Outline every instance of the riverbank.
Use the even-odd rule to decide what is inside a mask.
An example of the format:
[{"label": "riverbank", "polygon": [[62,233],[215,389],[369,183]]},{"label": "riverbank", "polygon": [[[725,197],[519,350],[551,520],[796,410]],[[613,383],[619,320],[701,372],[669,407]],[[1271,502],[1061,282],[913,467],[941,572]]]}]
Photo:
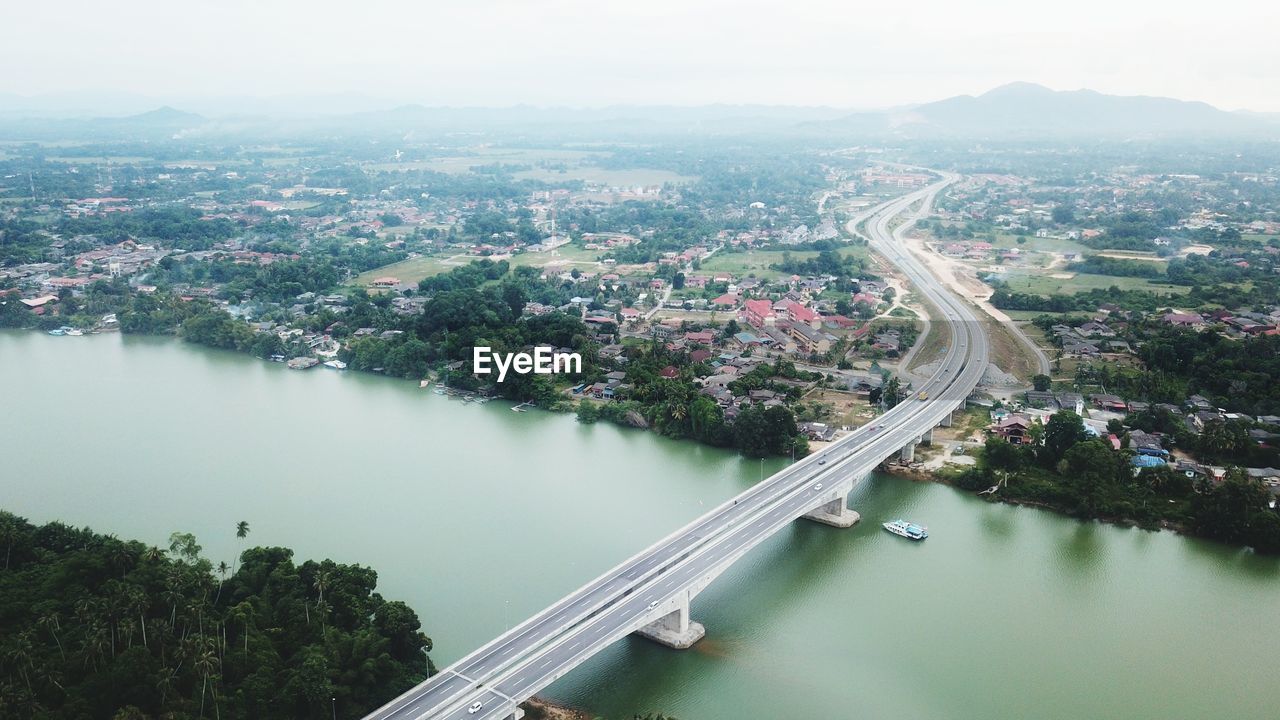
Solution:
[{"label": "riverbank", "polygon": [[593,720],[596,716],[579,709],[560,703],[537,697],[520,704],[525,711],[525,717],[529,720]]}]

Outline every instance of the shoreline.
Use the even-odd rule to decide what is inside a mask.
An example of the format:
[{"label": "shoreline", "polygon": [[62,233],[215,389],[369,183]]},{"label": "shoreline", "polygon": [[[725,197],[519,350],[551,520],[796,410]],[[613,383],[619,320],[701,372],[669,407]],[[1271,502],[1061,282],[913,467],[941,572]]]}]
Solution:
[{"label": "shoreline", "polygon": [[1083,523],[1096,522],[1124,528],[1135,528],[1153,532],[1167,530],[1184,537],[1220,543],[1233,547],[1245,548],[1249,546],[1239,546],[1194,534],[1186,526],[1179,523],[1163,520],[1154,527],[1146,527],[1132,520],[1117,516],[1084,517],[1070,513],[1061,507],[1047,502],[1002,496],[994,494],[985,495],[959,487],[934,471],[923,469],[915,470],[901,466],[884,465],[881,472],[915,482],[925,482],[943,485],[986,502],[1025,507],[1043,510]]},{"label": "shoreline", "polygon": [[535,696],[520,704],[525,711],[525,717],[531,720],[592,720],[596,716],[581,709],[570,706],[566,704],[546,699],[539,696]]}]

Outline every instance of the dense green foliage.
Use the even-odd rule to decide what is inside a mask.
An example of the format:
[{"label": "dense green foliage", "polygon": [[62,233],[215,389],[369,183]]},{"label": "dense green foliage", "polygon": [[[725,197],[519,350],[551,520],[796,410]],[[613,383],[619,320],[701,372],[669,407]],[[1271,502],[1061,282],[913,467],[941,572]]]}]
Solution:
[{"label": "dense green foliage", "polygon": [[829,275],[838,278],[860,277],[864,272],[865,264],[861,259],[851,255],[843,255],[831,250],[823,250],[815,257],[802,260],[794,258],[787,252],[783,252],[783,257],[781,261],[770,266],[773,269],[792,274],[806,276],[818,276]]},{"label": "dense green foliage", "polygon": [[[125,718],[234,718],[357,718],[425,678],[433,670],[426,652],[432,647],[413,611],[401,602],[387,601],[375,592],[377,573],[367,568],[324,561],[295,564],[290,549],[254,547],[243,552],[236,567],[210,565],[192,536],[175,532],[168,551],[55,523],[38,527],[0,510],[0,551],[4,552],[0,588],[0,718]],[[243,539],[249,528],[241,522],[236,533]]]},{"label": "dense green foliage", "polygon": [[235,236],[239,231],[238,225],[227,219],[204,220],[200,211],[190,207],[171,206],[160,208],[150,208],[124,213],[113,213],[65,219],[57,227],[58,232],[67,235],[94,235],[101,241],[113,243],[128,239],[151,240],[162,240],[166,246],[190,250],[208,249],[215,243]]},{"label": "dense green foliage", "polygon": [[1280,414],[1280,349],[1280,336],[1250,336],[1236,341],[1211,332],[1196,333],[1166,327],[1151,334],[1137,352],[1149,371],[1187,379],[1189,392],[1203,394],[1219,406],[1235,411],[1253,414]]},{"label": "dense green foliage", "polygon": [[1150,528],[1166,525],[1184,528],[1198,535],[1251,546],[1260,552],[1280,553],[1280,514],[1267,507],[1269,495],[1264,485],[1238,469],[1231,469],[1221,485],[1194,481],[1167,466],[1133,472],[1130,451],[1117,451],[1102,440],[1088,437],[1080,417],[1068,411],[1056,413],[1045,427],[1033,426],[1030,445],[1013,445],[996,436],[988,439],[976,465],[957,474],[953,482],[969,490],[992,490],[992,497],[1046,505],[1083,518],[1103,518],[1135,523]]}]

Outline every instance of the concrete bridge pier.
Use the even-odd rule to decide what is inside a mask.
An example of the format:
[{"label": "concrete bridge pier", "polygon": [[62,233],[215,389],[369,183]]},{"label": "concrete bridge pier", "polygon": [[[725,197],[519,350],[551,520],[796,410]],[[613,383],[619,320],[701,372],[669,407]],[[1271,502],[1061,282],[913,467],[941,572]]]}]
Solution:
[{"label": "concrete bridge pier", "polygon": [[801,517],[834,527],[841,528],[848,528],[860,521],[860,514],[847,508],[847,496],[852,489],[853,483],[849,482],[833,487],[823,504]]},{"label": "concrete bridge pier", "polygon": [[921,438],[921,442],[926,445],[932,445],[932,441],[933,429],[931,428],[923,434]]},{"label": "concrete bridge pier", "polygon": [[918,441],[913,441],[903,447],[900,452],[900,461],[909,463],[914,461],[914,449]]},{"label": "concrete bridge pier", "polygon": [[943,419],[940,424],[941,427],[951,427],[953,422],[953,417],[954,411],[947,414]]},{"label": "concrete bridge pier", "polygon": [[656,620],[638,629],[636,634],[673,649],[687,649],[705,636],[705,629],[702,624],[691,621],[689,608],[690,594],[686,591],[657,609],[657,612],[665,613]]}]

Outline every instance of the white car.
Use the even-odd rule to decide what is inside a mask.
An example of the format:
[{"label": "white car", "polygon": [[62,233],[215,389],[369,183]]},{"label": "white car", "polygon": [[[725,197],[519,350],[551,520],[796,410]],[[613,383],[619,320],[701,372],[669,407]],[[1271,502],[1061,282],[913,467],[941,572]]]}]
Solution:
[{"label": "white car", "polygon": [[482,702],[476,701],[469,706],[467,710],[468,714],[474,714],[481,710],[483,706]]},{"label": "white car", "polygon": [[812,490],[817,491],[821,490],[823,486],[822,483],[816,483],[812,488]]},{"label": "white car", "polygon": [[654,609],[659,605],[659,601],[653,601],[648,605],[648,609],[650,610]]}]

